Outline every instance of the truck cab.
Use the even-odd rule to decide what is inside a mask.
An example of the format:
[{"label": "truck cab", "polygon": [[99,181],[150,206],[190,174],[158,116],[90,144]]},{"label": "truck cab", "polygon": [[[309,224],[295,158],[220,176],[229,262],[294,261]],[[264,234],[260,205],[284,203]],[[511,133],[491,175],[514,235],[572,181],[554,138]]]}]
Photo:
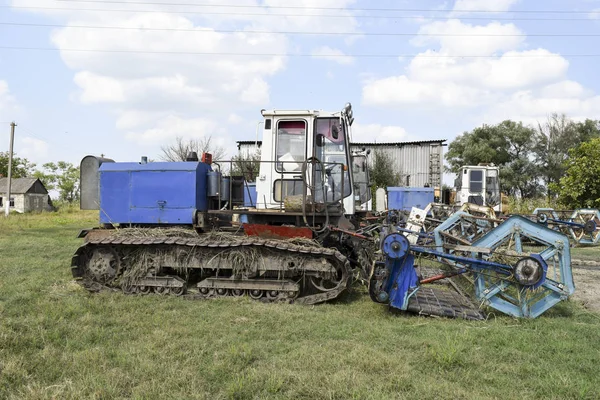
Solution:
[{"label": "truck cab", "polygon": [[501,212],[501,198],[499,178],[499,167],[492,164],[485,164],[481,163],[476,166],[462,166],[458,172],[455,182],[456,193],[455,204],[459,206],[468,203],[492,207],[496,212]]}]

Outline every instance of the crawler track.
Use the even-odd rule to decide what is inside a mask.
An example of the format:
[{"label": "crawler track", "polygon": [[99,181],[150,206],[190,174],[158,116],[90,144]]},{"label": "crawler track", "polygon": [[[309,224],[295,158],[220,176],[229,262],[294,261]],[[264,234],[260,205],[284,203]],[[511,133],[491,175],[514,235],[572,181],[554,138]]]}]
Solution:
[{"label": "crawler track", "polygon": [[72,273],[84,287],[94,291],[101,289],[118,289],[128,294],[139,294],[182,295],[193,298],[204,298],[247,295],[254,299],[312,304],[323,302],[337,297],[349,286],[352,275],[350,264],[345,256],[337,250],[323,247],[315,243],[263,239],[256,237],[232,236],[214,238],[210,235],[203,237],[171,236],[143,237],[134,235],[127,236],[112,235],[107,237],[89,236],[85,244],[78,248],[72,259]]}]

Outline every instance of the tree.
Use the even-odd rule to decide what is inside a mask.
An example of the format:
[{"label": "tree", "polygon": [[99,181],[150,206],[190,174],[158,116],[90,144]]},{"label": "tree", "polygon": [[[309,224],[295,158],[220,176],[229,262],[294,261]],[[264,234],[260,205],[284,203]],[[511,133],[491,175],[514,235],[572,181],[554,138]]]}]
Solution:
[{"label": "tree", "polygon": [[34,176],[40,179],[48,190],[58,190],[60,200],[66,201],[70,203],[79,200],[80,169],[67,162],[60,161],[56,163],[51,162],[43,164],[44,171],[36,171]]},{"label": "tree", "polygon": [[179,136],[175,138],[175,143],[161,147],[162,153],[161,158],[165,161],[169,161],[173,162],[180,161],[185,161],[190,152],[196,152],[199,158],[203,152],[211,153],[213,160],[221,160],[226,156],[226,152],[225,148],[214,143],[211,135],[210,135],[200,139],[191,139],[185,140]]},{"label": "tree", "polygon": [[568,207],[575,208],[589,207],[590,208],[600,208],[600,172],[600,138],[596,138],[582,143],[568,152],[568,157],[563,166],[565,170],[565,175],[557,182],[551,183],[551,190],[557,193],[559,197],[559,201]]},{"label": "tree", "polygon": [[507,139],[499,134],[497,126],[484,125],[476,128],[471,132],[465,132],[457,137],[450,143],[445,157],[450,166],[449,171],[457,173],[462,166],[467,165],[476,165],[480,163],[493,163],[497,165],[501,165],[509,161],[509,156],[507,150]]},{"label": "tree", "polygon": [[401,171],[394,171],[394,164],[392,158],[384,152],[380,150],[375,150],[373,156],[373,162],[369,172],[371,183],[374,188],[382,187],[383,188],[390,186],[399,186],[402,176]]},{"label": "tree", "polygon": [[531,127],[524,126],[521,122],[506,120],[496,125],[484,125],[475,129],[471,132],[466,132],[459,136],[450,144],[445,157],[450,165],[449,171],[457,173],[463,165],[477,165],[481,163],[492,163],[500,167],[500,180],[502,190],[513,195],[518,195],[525,198],[539,196],[543,191],[543,187],[540,182],[541,172],[536,164],[537,156],[536,149],[540,147],[541,134]]},{"label": "tree", "polygon": [[255,182],[257,177],[259,173],[260,165],[260,161],[261,157],[260,150],[256,151],[258,152],[252,153],[251,152],[245,153],[241,153],[236,156],[232,157],[233,165],[233,170],[232,175],[237,176],[244,176],[244,179],[249,182]]},{"label": "tree", "polygon": [[560,179],[565,173],[565,162],[568,157],[568,150],[576,147],[580,144],[589,140],[600,137],[600,122],[587,119],[583,122],[575,122],[569,119],[563,113],[561,115],[554,113],[547,120],[545,124],[538,124],[538,130],[541,140],[536,150],[539,165],[541,169],[543,179],[547,184],[558,183]]},{"label": "tree", "polygon": [[[35,164],[30,162],[26,158],[22,158],[16,157],[16,153],[13,153],[12,172],[12,178],[20,178],[30,176],[34,173]],[[0,152],[0,176],[8,177],[9,152]]]}]

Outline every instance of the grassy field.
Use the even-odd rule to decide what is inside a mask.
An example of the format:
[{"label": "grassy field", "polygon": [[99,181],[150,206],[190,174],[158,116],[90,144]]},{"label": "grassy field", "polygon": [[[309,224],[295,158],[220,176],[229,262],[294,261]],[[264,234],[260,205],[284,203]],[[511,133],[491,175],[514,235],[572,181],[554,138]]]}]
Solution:
[{"label": "grassy field", "polygon": [[571,255],[572,259],[584,260],[589,261],[595,261],[600,263],[600,250],[598,247],[586,246],[581,247],[576,247],[571,249]]},{"label": "grassy field", "polygon": [[266,398],[336,399],[543,398],[600,398],[600,317],[571,302],[565,302],[537,320],[527,321],[498,316],[482,322],[391,315],[385,307],[371,302],[360,287],[334,303],[315,306],[264,304],[243,299],[198,301],[152,296],[126,296],[119,294],[89,294],[70,280],[70,257],[81,241],[75,238],[79,228],[93,226],[96,214],[77,212],[0,218],[0,399],[160,398],[235,399]]}]

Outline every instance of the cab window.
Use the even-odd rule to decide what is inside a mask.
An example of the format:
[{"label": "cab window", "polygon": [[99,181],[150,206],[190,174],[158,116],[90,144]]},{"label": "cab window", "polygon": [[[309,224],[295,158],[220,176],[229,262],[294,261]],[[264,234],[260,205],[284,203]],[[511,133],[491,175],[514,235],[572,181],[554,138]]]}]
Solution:
[{"label": "cab window", "polygon": [[302,164],[305,160],[306,136],[306,121],[279,121],[277,125],[276,166],[276,170],[280,172],[297,172],[301,170]]}]

